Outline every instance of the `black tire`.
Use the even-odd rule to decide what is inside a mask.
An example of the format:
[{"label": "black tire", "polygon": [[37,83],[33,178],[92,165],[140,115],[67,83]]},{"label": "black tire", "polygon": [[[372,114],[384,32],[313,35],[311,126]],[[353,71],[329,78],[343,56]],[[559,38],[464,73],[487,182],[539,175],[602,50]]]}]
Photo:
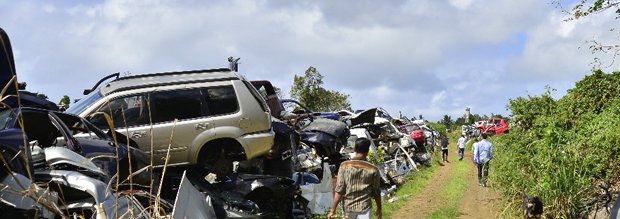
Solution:
[{"label": "black tire", "polygon": [[[269,189],[264,187],[262,188],[258,188],[250,193],[244,197],[258,205],[265,218],[292,218],[292,208],[293,202],[292,197],[275,197],[274,193]],[[285,200],[279,200],[283,198]]]},{"label": "black tire", "polygon": [[199,155],[198,166],[205,169],[209,172],[214,173],[219,177],[227,176],[233,173],[233,161],[227,157],[227,154],[224,148],[220,145],[215,145],[209,146],[207,145]]}]

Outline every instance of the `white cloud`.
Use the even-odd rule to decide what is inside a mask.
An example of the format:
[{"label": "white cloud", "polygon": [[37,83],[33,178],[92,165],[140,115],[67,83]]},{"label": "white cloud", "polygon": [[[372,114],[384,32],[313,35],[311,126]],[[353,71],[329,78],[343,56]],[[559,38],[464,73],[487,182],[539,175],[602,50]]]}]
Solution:
[{"label": "white cloud", "polygon": [[462,10],[466,9],[472,4],[473,0],[450,0],[450,3],[457,8]]},{"label": "white cloud", "polygon": [[21,80],[27,81],[32,89],[46,93],[55,101],[65,94],[78,99],[82,89],[90,86],[101,77],[109,73],[129,71],[133,74],[178,70],[225,67],[227,56],[242,56],[240,69],[249,79],[269,79],[285,90],[289,90],[294,74],[302,74],[308,66],[314,66],[323,74],[327,88],[348,92],[351,96],[354,109],[382,106],[394,114],[399,110],[408,115],[428,114],[427,118],[437,119],[444,114],[461,113],[466,106],[471,106],[475,114],[502,113],[508,98],[525,94],[525,90],[546,84],[563,86],[578,79],[588,72],[593,57],[583,42],[596,36],[600,37],[615,20],[605,15],[572,23],[562,22],[562,15],[544,1],[534,0],[513,1],[435,0],[401,0],[388,3],[365,0],[352,2],[346,1],[184,1],[110,0],[99,2],[0,2],[1,25],[10,35],[16,55],[16,64]]}]

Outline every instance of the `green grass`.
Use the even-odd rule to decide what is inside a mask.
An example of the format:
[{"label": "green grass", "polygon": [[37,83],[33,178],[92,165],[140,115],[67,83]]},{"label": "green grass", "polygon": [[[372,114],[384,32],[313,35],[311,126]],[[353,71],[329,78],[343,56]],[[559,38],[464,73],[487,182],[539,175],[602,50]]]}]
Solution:
[{"label": "green grass", "polygon": [[466,190],[468,185],[467,178],[467,174],[471,171],[469,165],[465,162],[454,162],[453,167],[453,174],[448,183],[440,193],[440,197],[447,200],[447,204],[442,208],[430,214],[428,218],[455,218],[458,216],[458,212],[459,204]]},{"label": "green grass", "polygon": [[392,203],[386,201],[382,202],[383,208],[383,218],[391,218],[392,215],[398,211],[401,207],[407,203],[408,199],[412,198],[421,191],[431,182],[430,180],[436,171],[438,165],[433,165],[430,167],[425,167],[421,168],[419,172],[415,172],[409,177],[409,181],[398,190],[397,191],[395,197],[399,197],[399,200]]},{"label": "green grass", "polygon": [[[442,158],[435,155],[442,155],[436,152],[432,159],[434,163],[431,167],[420,167],[420,172],[413,172],[409,177],[408,181],[400,188],[396,191],[395,197],[398,197],[398,201],[391,203],[387,202],[387,199],[382,201],[382,214],[383,218],[389,218],[399,210],[402,206],[406,204],[409,199],[412,198],[426,187],[431,182],[430,180],[433,176],[438,166],[437,162]],[[316,219],[323,219],[327,218],[327,215],[315,215],[311,218]],[[339,209],[337,212],[336,218],[342,218],[342,212],[339,205]],[[374,201],[372,199],[373,209],[376,210],[376,206]],[[374,212],[373,215],[374,218]]]}]

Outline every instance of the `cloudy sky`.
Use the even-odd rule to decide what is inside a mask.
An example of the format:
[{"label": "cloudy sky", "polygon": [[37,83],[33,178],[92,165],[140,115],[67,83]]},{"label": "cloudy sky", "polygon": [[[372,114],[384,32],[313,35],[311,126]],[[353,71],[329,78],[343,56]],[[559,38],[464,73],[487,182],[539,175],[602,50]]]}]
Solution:
[{"label": "cloudy sky", "polygon": [[[129,72],[133,74],[226,67],[228,56],[241,57],[240,72],[250,79],[268,79],[288,93],[295,74],[301,75],[309,66],[315,66],[324,77],[325,87],[350,94],[353,109],[361,109],[380,106],[396,116],[400,110],[406,116],[421,115],[434,122],[446,114],[456,118],[463,114],[466,107],[479,114],[506,113],[505,106],[510,98],[543,92],[546,84],[557,89],[556,96],[560,96],[591,71],[595,57],[602,58],[606,72],[618,68],[608,60],[610,55],[594,54],[588,49],[590,39],[614,43],[619,34],[608,31],[618,23],[612,13],[604,13],[576,21],[565,22],[566,14],[546,0],[406,0],[384,1],[363,0],[339,1],[300,1],[190,0],[184,1],[140,0],[81,1],[73,0],[45,1],[20,1],[0,0],[0,25],[9,35],[12,41],[19,81],[27,81],[29,90],[45,93],[56,103],[65,93],[72,98],[81,98],[81,90],[92,86],[99,78],[114,72]],[[564,2],[566,9],[571,7],[571,2]]]}]

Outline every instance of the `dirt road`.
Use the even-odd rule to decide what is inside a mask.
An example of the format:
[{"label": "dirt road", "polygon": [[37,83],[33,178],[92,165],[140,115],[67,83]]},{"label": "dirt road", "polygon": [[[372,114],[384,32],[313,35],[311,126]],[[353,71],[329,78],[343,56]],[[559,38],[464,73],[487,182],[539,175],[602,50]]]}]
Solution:
[{"label": "dirt road", "polygon": [[[438,167],[432,178],[430,183],[419,193],[414,197],[408,200],[406,204],[394,214],[392,218],[497,218],[501,210],[501,201],[498,192],[493,189],[492,184],[487,187],[483,187],[479,186],[477,177],[476,168],[472,161],[471,151],[466,149],[465,158],[460,162],[454,150],[450,150],[450,162]],[[450,191],[450,184],[454,184],[454,180],[466,181],[466,183],[462,182],[455,182],[461,184],[464,191],[456,191],[460,194],[455,194],[446,195],[446,190]],[[456,148],[452,144],[451,149]],[[439,165],[435,161],[433,165]]]}]

